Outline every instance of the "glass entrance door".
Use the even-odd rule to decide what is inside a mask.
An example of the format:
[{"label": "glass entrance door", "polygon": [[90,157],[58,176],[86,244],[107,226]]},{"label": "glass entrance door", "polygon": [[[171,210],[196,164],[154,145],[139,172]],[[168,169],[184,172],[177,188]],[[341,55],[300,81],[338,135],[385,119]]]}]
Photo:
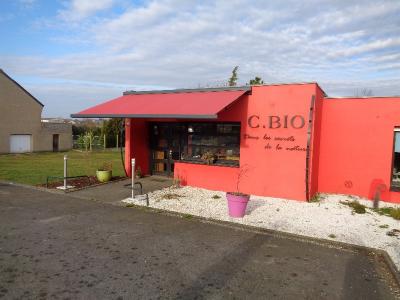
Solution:
[{"label": "glass entrance door", "polygon": [[173,123],[153,123],[150,125],[151,149],[151,164],[152,174],[157,174],[169,176],[173,176],[175,161],[180,160],[182,154],[184,150],[183,148],[186,135],[186,126],[181,124]]}]

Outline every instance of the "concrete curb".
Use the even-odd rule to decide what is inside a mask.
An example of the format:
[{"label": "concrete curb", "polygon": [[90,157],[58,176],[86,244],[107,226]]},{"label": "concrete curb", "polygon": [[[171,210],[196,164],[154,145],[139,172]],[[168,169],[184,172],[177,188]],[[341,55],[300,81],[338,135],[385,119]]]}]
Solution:
[{"label": "concrete curb", "polygon": [[0,180],[0,184],[5,184],[23,187],[46,192],[58,194],[67,194],[82,190],[109,184],[116,183],[125,180],[126,180],[130,177],[124,177],[112,181],[101,183],[80,188],[74,188],[66,191],[57,189],[50,189],[43,187],[31,185],[20,183],[9,181],[4,180]]},{"label": "concrete curb", "polygon": [[367,254],[372,254],[383,258],[384,263],[388,268],[394,280],[400,289],[400,270],[398,270],[392,259],[385,250],[368,247],[359,245],[319,238],[312,237],[280,231],[242,224],[226,221],[211,219],[199,216],[171,211],[150,207],[143,206],[132,204],[133,205],[128,207],[136,208],[166,215],[189,219],[230,228],[237,230],[241,230],[255,233],[268,235],[279,238],[284,238],[318,245],[333,248],[346,250],[356,252],[361,252]]},{"label": "concrete curb", "polygon": [[23,187],[29,189],[35,190],[52,193],[55,194],[64,195],[65,193],[64,191],[58,190],[47,189],[42,187],[35,186],[9,181],[4,180],[0,180],[0,184],[12,185],[14,186]]},{"label": "concrete curb", "polygon": [[98,186],[110,184],[119,182],[125,180],[126,180],[130,177],[123,177],[118,179],[106,182],[96,184],[79,188],[75,188],[68,190],[64,191],[64,193],[71,193],[82,190],[89,189],[94,187],[98,187]]}]

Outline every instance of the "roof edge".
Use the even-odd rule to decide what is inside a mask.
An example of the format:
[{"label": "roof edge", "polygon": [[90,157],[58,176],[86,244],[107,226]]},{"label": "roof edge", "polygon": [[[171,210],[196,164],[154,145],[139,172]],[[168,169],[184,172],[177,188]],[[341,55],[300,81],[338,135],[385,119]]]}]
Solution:
[{"label": "roof edge", "polygon": [[324,99],[330,99],[334,100],[336,99],[340,100],[353,99],[368,99],[385,98],[400,98],[400,95],[393,95],[389,96],[347,96],[329,97],[324,97]]},{"label": "roof edge", "polygon": [[318,83],[319,82],[292,82],[286,83],[282,82],[266,84],[255,85],[235,86],[232,87],[228,86],[224,87],[204,88],[170,89],[172,90],[150,90],[140,91],[130,90],[123,92],[123,95],[129,95],[150,94],[163,94],[182,93],[205,92],[209,92],[232,91],[242,91],[251,92],[252,87],[273,86],[296,85],[303,85],[314,84],[321,90],[325,97],[329,96],[326,93]]},{"label": "roof edge", "polygon": [[251,86],[235,86],[233,87],[228,87],[210,88],[206,88],[186,89],[182,89],[160,90],[138,91],[136,91],[132,90],[123,92],[123,95],[129,95],[150,94],[166,94],[181,93],[185,93],[206,92],[212,92],[233,91],[251,91]]},{"label": "roof edge", "polygon": [[71,118],[141,118],[164,119],[216,119],[219,117],[216,115],[191,115],[169,114],[161,115],[157,114],[81,114],[77,113],[79,114],[70,114]]},{"label": "roof edge", "polygon": [[42,103],[35,97],[29,92],[21,85],[7,74],[4,70],[0,68],[0,73],[4,74],[5,76],[15,84],[29,96],[39,104],[43,107],[44,107],[44,104]]},{"label": "roof edge", "polygon": [[328,95],[326,93],[318,83],[319,82],[313,81],[309,82],[291,82],[287,83],[283,82],[279,83],[280,82],[276,83],[266,84],[254,85],[252,85],[256,87],[259,86],[277,86],[294,85],[316,85],[317,88],[323,93],[324,97],[328,97]]}]

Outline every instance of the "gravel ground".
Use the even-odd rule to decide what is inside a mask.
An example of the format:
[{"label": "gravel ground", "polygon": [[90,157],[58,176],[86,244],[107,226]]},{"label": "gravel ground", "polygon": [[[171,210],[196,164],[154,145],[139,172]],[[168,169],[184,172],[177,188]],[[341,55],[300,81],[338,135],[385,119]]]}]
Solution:
[{"label": "gravel ground", "polygon": [[[310,203],[269,197],[251,196],[244,218],[232,218],[228,216],[225,192],[189,187],[176,188],[171,187],[149,193],[150,206],[156,208],[220,220],[255,226],[275,230],[313,237],[328,239],[386,250],[400,271],[400,236],[388,236],[387,232],[393,229],[400,229],[400,221],[378,214],[368,208],[366,214],[355,214],[349,206],[339,203],[343,201],[351,201],[356,200],[371,208],[372,201],[345,195],[322,195],[319,202]],[[129,204],[146,205],[145,201],[129,198],[121,201]],[[381,202],[380,206],[396,206]]]}]

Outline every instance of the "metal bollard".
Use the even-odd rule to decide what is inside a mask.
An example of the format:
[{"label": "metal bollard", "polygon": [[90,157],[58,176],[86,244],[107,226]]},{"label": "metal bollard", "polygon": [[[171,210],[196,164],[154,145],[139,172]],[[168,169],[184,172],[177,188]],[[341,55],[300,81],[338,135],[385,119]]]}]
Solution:
[{"label": "metal bollard", "polygon": [[68,189],[67,188],[67,166],[68,156],[66,155],[64,155],[64,190]]},{"label": "metal bollard", "polygon": [[135,159],[134,157],[131,161],[131,170],[132,176],[131,181],[132,179],[131,184],[131,197],[133,200],[134,196],[134,186],[135,170]]}]

